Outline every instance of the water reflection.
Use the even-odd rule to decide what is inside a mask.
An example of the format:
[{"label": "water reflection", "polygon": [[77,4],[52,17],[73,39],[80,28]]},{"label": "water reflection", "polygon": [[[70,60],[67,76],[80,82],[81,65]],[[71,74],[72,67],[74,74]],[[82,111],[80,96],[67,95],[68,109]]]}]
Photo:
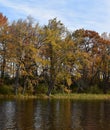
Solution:
[{"label": "water reflection", "polygon": [[15,116],[14,113],[15,115],[15,108],[14,110],[15,106],[14,102],[9,102],[11,101],[7,102],[4,103],[3,101],[1,105],[0,103],[0,126],[1,130],[5,128],[7,129],[10,128],[11,129],[12,127],[13,129],[16,123],[15,122],[15,118],[14,120]]},{"label": "water reflection", "polygon": [[110,129],[110,102],[104,101],[99,101],[101,102],[95,101],[83,101],[63,100],[26,100],[24,101],[0,101],[0,130],[10,130],[8,129],[15,130],[104,130],[105,128],[108,130]]}]

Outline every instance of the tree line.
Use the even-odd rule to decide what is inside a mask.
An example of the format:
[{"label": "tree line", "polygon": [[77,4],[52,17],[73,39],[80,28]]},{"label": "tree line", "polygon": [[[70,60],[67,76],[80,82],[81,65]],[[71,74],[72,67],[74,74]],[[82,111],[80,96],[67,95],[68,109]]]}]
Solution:
[{"label": "tree line", "polygon": [[50,95],[51,92],[68,92],[66,93],[75,92],[88,92],[88,90],[93,88],[101,90],[103,93],[107,93],[110,89],[110,37],[108,33],[104,33],[100,35],[100,34],[95,31],[82,29],[79,29],[72,32],[67,29],[61,21],[56,18],[49,20],[47,25],[42,26],[34,22],[33,18],[29,16],[24,20],[20,19],[11,23],[8,22],[8,18],[1,13],[0,14],[0,88],[5,84],[12,85],[15,93],[18,94],[18,90],[21,89],[24,95],[27,91],[31,93],[37,93],[37,90],[43,87],[47,89],[47,95]]}]

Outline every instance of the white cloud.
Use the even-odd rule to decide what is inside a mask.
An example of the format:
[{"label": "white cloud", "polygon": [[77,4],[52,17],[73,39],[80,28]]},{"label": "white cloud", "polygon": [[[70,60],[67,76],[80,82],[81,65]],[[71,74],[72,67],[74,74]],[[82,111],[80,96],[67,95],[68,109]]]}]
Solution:
[{"label": "white cloud", "polygon": [[[30,15],[36,19],[40,24],[45,24],[49,21],[48,20],[53,18],[56,17],[63,22],[65,26],[72,30],[74,30],[80,28],[84,28],[98,31],[99,32],[103,32],[105,31],[110,32],[110,26],[109,28],[110,18],[110,0],[102,0],[104,1],[98,0],[91,0],[93,1],[85,0],[62,0],[43,0],[39,1],[33,0],[23,0],[25,1],[17,0],[0,0],[0,5],[7,9],[10,8],[13,12],[13,20],[15,16],[16,17],[21,18],[21,16],[26,16]],[[8,11],[7,13],[7,17],[9,17]],[[12,20],[12,17],[11,18]]]},{"label": "white cloud", "polygon": [[[57,11],[57,10],[49,8],[50,3],[48,6],[48,4],[40,6],[35,3],[35,2],[30,5],[30,3],[28,2],[21,3],[20,1],[20,3],[12,2],[7,0],[3,1],[5,0],[1,0],[0,3],[1,3],[6,7],[8,7],[14,10],[15,12],[16,10],[16,14],[20,12],[22,14],[24,14],[28,16],[29,15],[31,15],[37,19],[41,22],[42,20],[42,23],[46,23],[44,22],[47,21],[52,18],[57,17],[63,17],[59,15],[61,14]],[[59,2],[58,1],[56,2],[54,0],[52,4],[54,5],[55,3],[60,3],[61,4],[61,1],[64,2],[64,0],[62,0]]]}]

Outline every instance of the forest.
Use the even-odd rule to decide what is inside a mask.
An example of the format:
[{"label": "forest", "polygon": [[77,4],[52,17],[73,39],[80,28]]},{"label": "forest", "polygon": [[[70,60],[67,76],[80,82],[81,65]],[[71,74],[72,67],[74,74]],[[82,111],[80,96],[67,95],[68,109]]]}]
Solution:
[{"label": "forest", "polygon": [[95,31],[91,30],[79,29],[71,31],[67,29],[61,21],[56,18],[49,20],[47,25],[42,25],[42,26],[38,23],[36,23],[34,19],[30,16],[25,19],[20,19],[13,21],[9,24],[8,18],[1,13],[0,14],[0,94],[26,94],[33,95],[37,94],[44,93],[48,95],[56,93],[98,93],[110,93],[110,34],[105,32],[101,34]]}]

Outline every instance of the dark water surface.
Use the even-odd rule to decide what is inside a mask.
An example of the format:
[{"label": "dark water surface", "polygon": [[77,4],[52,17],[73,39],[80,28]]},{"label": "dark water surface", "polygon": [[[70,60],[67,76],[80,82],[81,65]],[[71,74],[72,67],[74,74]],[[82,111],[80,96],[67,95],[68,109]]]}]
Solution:
[{"label": "dark water surface", "polygon": [[8,101],[0,100],[0,130],[110,130],[110,101],[84,101],[64,100],[52,100],[47,99],[43,100],[26,100],[14,101],[16,100]]}]

